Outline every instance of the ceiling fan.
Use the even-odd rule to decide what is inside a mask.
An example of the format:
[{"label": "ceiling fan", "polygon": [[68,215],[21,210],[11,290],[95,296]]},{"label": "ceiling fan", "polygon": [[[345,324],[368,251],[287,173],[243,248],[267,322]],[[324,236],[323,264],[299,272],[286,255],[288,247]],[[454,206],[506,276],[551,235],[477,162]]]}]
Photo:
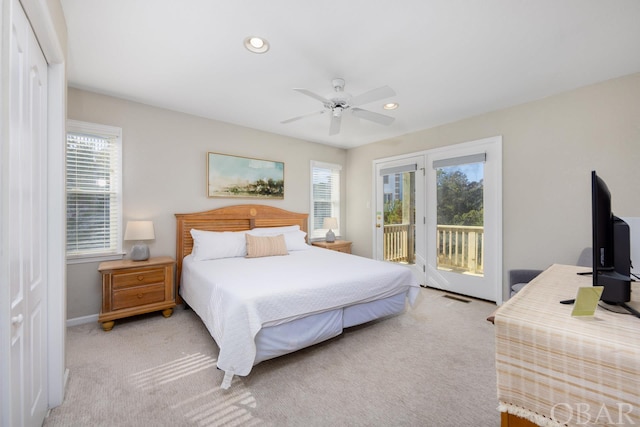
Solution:
[{"label": "ceiling fan", "polygon": [[316,112],[295,117],[282,121],[283,124],[288,123],[311,116],[323,114],[327,112],[331,112],[331,119],[329,131],[329,135],[334,135],[340,133],[341,121],[344,110],[350,110],[354,116],[375,122],[384,125],[390,125],[396,118],[389,116],[358,108],[357,106],[387,98],[395,95],[395,92],[389,86],[383,86],[366,92],[355,97],[344,91],[345,79],[337,78],[331,81],[335,92],[325,97],[319,95],[306,89],[294,88],[294,90],[318,100],[323,103],[324,109]]}]

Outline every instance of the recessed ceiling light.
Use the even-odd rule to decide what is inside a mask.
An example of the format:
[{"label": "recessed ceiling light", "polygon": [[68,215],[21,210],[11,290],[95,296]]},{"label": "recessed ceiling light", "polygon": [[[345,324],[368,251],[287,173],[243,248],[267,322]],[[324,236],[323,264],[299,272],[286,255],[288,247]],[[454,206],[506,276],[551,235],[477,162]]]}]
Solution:
[{"label": "recessed ceiling light", "polygon": [[267,40],[260,37],[254,36],[250,36],[244,39],[244,44],[245,48],[254,53],[264,53],[268,51],[270,46]]},{"label": "recessed ceiling light", "polygon": [[390,103],[384,104],[383,108],[386,110],[393,110],[398,108],[399,104],[394,102],[395,103]]}]

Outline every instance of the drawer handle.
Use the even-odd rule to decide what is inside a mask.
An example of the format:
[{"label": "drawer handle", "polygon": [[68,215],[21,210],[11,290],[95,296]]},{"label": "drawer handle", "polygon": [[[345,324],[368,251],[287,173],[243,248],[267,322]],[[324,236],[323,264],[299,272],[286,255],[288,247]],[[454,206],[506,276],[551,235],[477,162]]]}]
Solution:
[{"label": "drawer handle", "polygon": [[139,275],[138,274],[137,279],[140,281],[144,280],[144,276],[143,275]]},{"label": "drawer handle", "polygon": [[142,293],[138,293],[137,295],[138,299],[142,299],[144,295]]}]

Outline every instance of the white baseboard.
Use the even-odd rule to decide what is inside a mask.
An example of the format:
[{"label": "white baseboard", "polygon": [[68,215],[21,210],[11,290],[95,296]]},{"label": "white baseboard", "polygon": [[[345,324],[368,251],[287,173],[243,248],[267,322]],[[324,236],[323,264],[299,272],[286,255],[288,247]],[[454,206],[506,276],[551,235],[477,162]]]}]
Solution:
[{"label": "white baseboard", "polygon": [[98,314],[93,314],[95,315],[91,315],[73,318],[71,319],[67,319],[66,324],[67,327],[70,327],[79,325],[98,321]]}]

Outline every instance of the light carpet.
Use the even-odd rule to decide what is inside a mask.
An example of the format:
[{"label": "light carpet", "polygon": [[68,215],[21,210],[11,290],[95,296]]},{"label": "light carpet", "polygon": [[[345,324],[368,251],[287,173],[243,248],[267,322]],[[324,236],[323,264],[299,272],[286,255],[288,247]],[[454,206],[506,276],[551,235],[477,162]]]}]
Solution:
[{"label": "light carpet", "polygon": [[404,314],[346,330],[344,334],[327,342],[259,364],[247,377],[235,377],[230,390],[219,389],[224,374],[215,367],[218,348],[195,313],[178,307],[167,320],[157,313],[117,321],[113,331],[105,333],[97,323],[75,326],[67,329],[67,366],[70,372],[65,399],[62,405],[50,411],[44,426],[263,426],[498,426],[494,336],[493,325],[484,319],[495,310],[495,304],[472,299],[467,303],[447,298],[438,290],[422,289],[418,303]]}]

